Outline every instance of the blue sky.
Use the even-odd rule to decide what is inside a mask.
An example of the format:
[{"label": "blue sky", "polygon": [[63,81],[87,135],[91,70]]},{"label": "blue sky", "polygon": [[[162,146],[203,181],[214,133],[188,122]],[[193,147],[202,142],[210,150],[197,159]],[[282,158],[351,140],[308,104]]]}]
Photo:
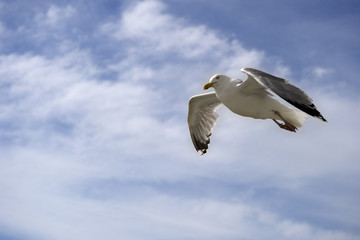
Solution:
[{"label": "blue sky", "polygon": [[[0,1],[0,239],[42,239],[46,240],[75,239],[230,239],[311,239],[359,239],[360,158],[359,95],[360,85],[358,80],[360,31],[358,27],[360,7],[358,1],[192,1],[154,1],[82,1],[4,1]],[[309,117],[303,127],[295,134],[281,130],[270,120],[255,120],[236,116],[223,107],[219,109],[220,118],[214,130],[208,154],[198,156],[192,145],[186,122],[188,101],[191,96],[203,92],[202,87],[214,73],[223,73],[233,77],[244,78],[240,71],[241,67],[255,67],[289,79],[311,96],[328,123]]]}]

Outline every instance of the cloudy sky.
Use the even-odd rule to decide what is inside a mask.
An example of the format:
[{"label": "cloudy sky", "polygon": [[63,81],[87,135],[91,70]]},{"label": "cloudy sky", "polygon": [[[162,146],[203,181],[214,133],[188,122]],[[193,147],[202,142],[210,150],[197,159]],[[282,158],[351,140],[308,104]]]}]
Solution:
[{"label": "cloudy sky", "polygon": [[[333,1],[329,0],[296,1],[224,0],[166,0],[121,1],[113,0],[87,1],[0,0],[0,240],[70,240],[87,239],[162,240],[206,239],[247,240],[318,239],[337,240],[360,239],[360,156],[359,97],[360,83],[358,75],[360,59],[360,3],[356,0]],[[309,117],[305,125],[296,134],[281,130],[270,120],[255,120],[236,116],[224,108],[219,109],[220,119],[213,133],[210,147],[207,155],[199,156],[193,148],[187,126],[187,110],[189,97],[203,92],[202,87],[214,73],[222,73],[238,78],[246,77],[239,72],[241,67],[253,67],[287,78],[310,95],[328,123]]]}]

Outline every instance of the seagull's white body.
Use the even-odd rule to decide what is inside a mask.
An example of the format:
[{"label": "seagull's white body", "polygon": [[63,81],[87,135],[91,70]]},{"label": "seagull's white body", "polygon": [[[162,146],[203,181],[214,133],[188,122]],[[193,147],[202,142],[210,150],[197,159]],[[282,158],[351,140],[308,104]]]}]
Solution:
[{"label": "seagull's white body", "polygon": [[237,114],[243,116],[258,119],[269,119],[284,120],[275,112],[279,113],[284,118],[297,127],[301,127],[305,122],[307,115],[302,112],[294,110],[282,104],[277,100],[262,86],[255,81],[251,83],[242,82],[237,79],[232,79],[221,74],[221,80],[223,84],[226,80],[226,84],[217,85],[213,85],[217,97],[228,109]]},{"label": "seagull's white body", "polygon": [[[258,119],[271,119],[281,128],[289,131],[296,132],[297,128],[303,125],[308,114],[324,121],[327,121],[316,108],[311,99],[305,92],[291,84],[286,80],[255,69],[248,68],[244,68],[240,70],[247,74],[248,78],[244,81],[237,79],[232,79],[224,75],[214,75],[204,87],[206,89],[213,87],[215,92],[198,95],[192,97],[189,102],[188,123],[191,137],[196,150],[201,154],[206,153],[210,139],[210,135],[218,117],[215,111],[221,104],[225,105],[228,109],[237,114],[243,116]],[[273,92],[286,101],[302,111],[295,110],[280,103],[269,91]],[[282,120],[284,124],[279,123],[277,120]]]}]

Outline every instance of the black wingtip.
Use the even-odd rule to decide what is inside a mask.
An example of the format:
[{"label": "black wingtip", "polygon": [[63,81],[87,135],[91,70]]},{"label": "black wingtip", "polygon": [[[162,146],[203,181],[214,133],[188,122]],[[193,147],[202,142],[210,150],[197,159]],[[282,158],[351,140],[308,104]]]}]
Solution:
[{"label": "black wingtip", "polygon": [[201,157],[203,155],[208,151],[205,149],[201,150],[196,151],[198,152]]},{"label": "black wingtip", "polygon": [[[193,142],[195,148],[199,155],[203,155],[207,152],[208,146],[210,142],[210,139],[208,139],[204,141],[202,141],[196,138],[194,134],[191,134],[191,138]],[[208,138],[211,134],[211,133],[208,136]]]},{"label": "black wingtip", "polygon": [[325,122],[328,122],[321,114],[317,117],[320,119]]}]

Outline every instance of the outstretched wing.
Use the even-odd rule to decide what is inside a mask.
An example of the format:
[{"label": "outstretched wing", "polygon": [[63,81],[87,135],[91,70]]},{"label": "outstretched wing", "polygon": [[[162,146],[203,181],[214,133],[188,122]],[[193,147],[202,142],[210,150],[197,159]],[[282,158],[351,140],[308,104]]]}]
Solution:
[{"label": "outstretched wing", "polygon": [[250,82],[254,80],[263,86],[269,89],[283,99],[299,109],[310,115],[318,118],[324,121],[327,121],[316,108],[311,99],[304,91],[297,87],[288,83],[288,81],[282,78],[280,78],[258,70],[250,68],[244,68],[240,70],[247,74],[249,78],[244,82],[250,81]]},{"label": "outstretched wing", "polygon": [[190,99],[189,103],[188,120],[188,124],[192,141],[196,150],[197,150],[200,155],[205,154],[208,148],[208,144],[210,143],[210,137],[214,126],[218,118],[218,115],[215,111],[221,104],[220,100],[217,98],[214,92],[194,96]]}]

